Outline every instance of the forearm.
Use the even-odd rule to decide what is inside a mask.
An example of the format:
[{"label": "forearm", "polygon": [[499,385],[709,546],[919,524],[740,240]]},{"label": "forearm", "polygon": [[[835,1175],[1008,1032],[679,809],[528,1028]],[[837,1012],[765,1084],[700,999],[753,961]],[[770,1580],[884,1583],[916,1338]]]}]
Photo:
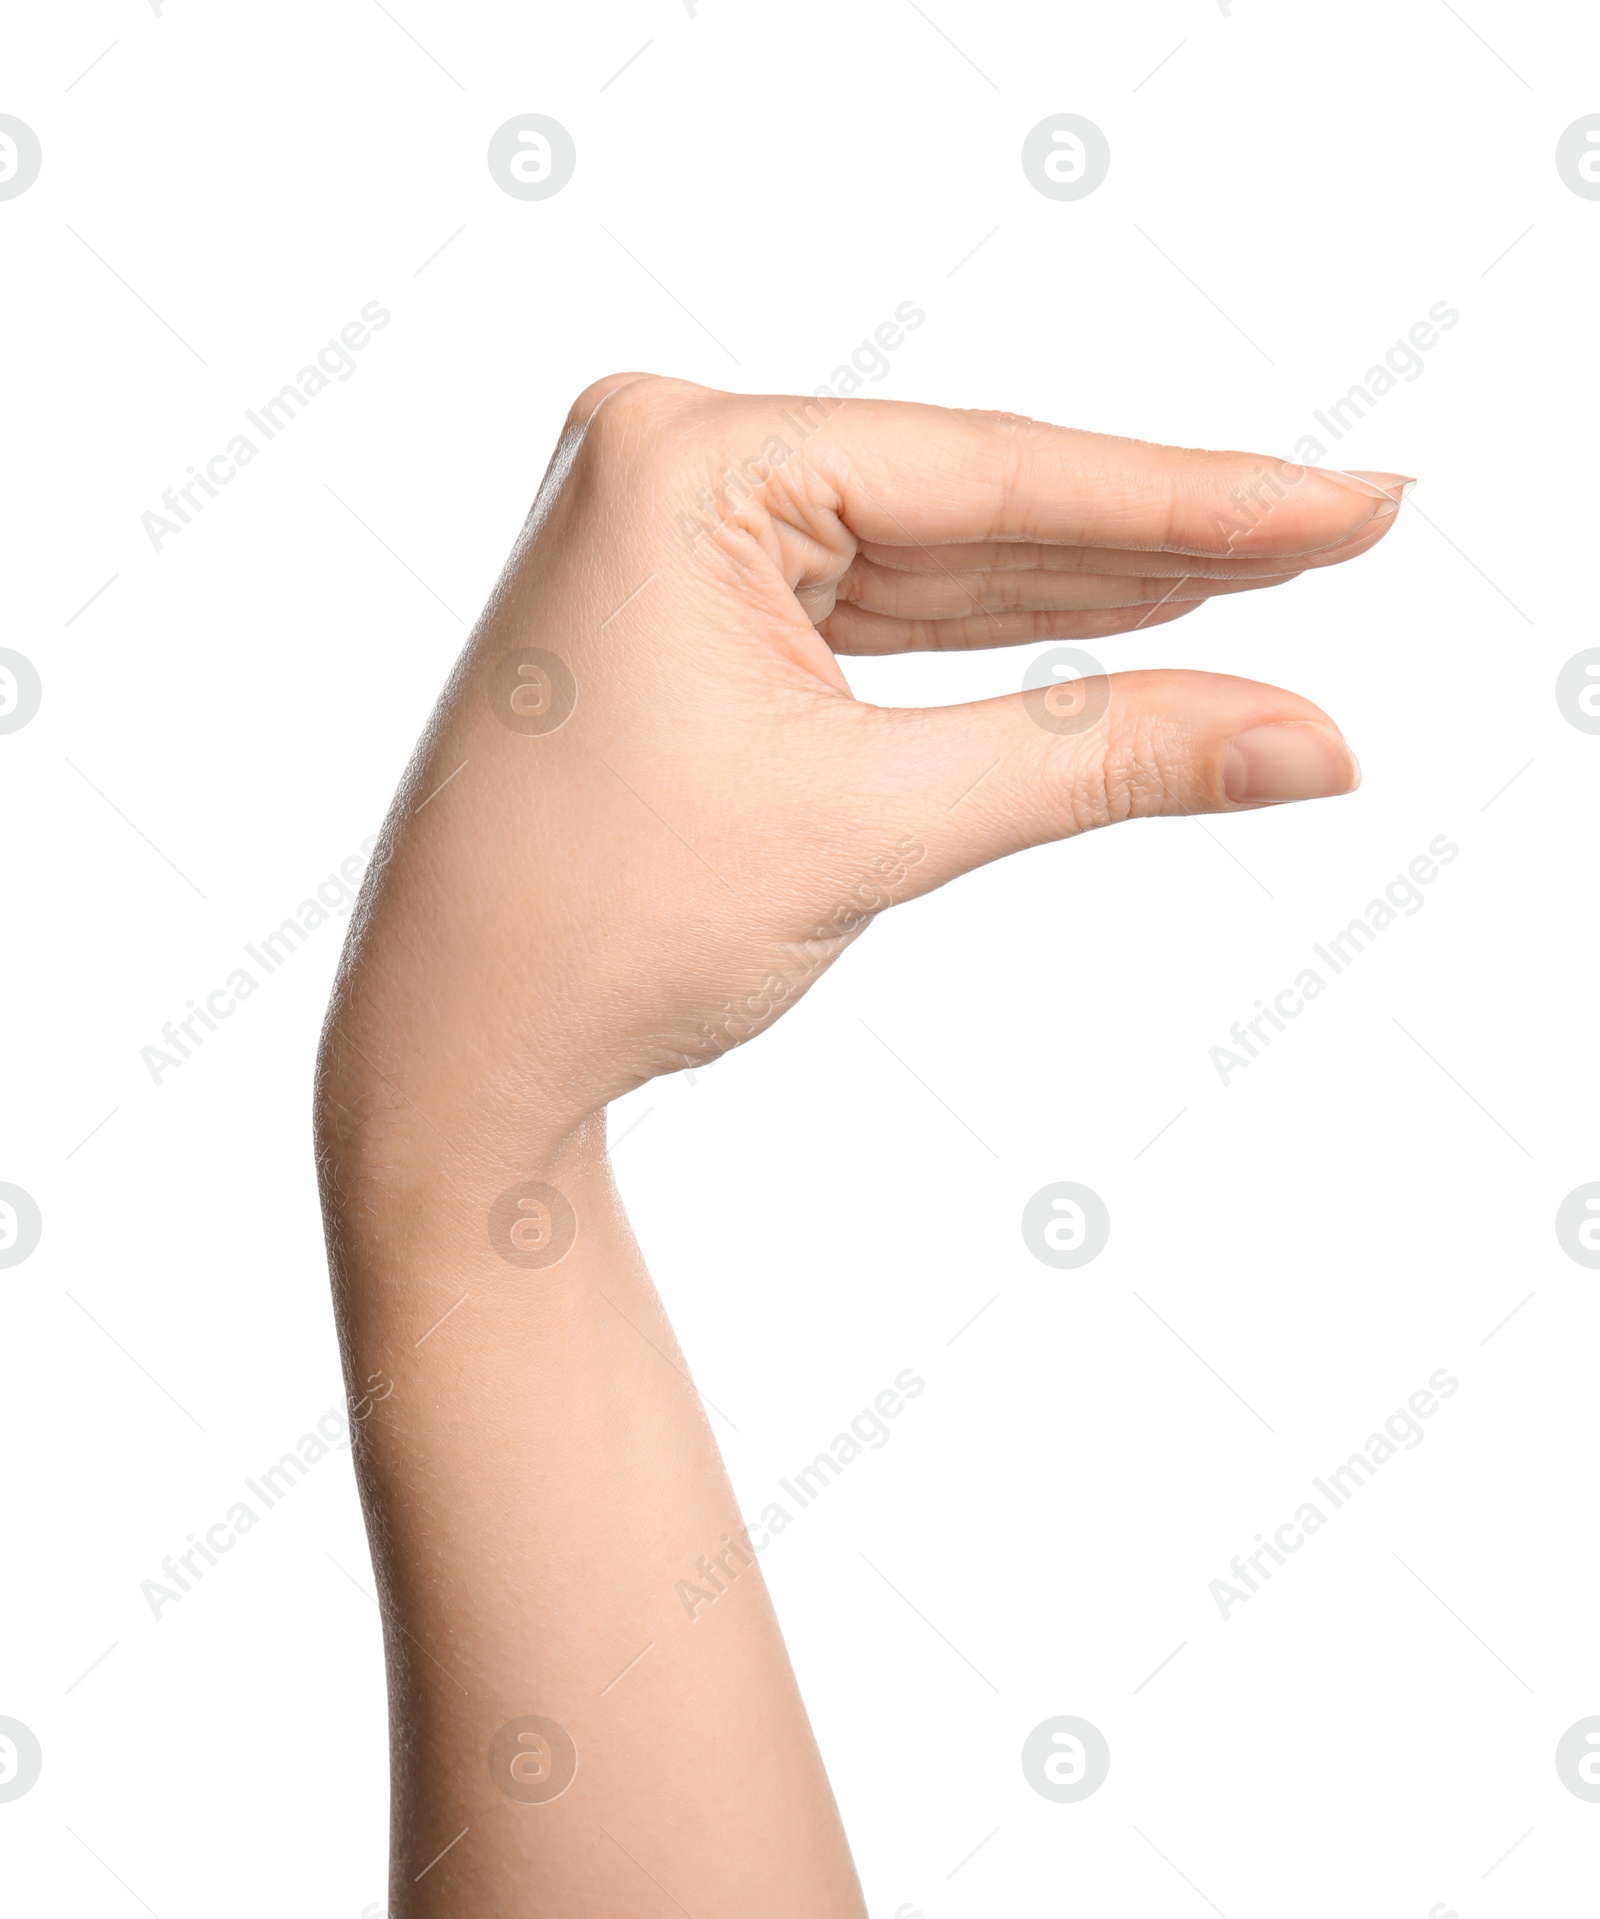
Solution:
[{"label": "forearm", "polygon": [[[825,1776],[707,1419],[620,1207],[596,1121],[537,1171],[537,1184],[561,1192],[573,1209],[493,1203],[532,1177],[515,1156],[444,1165],[435,1181],[363,1164],[359,1150],[334,1148],[324,1159],[342,1338],[352,1382],[382,1371],[395,1385],[360,1425],[357,1461],[383,1601],[392,1698],[394,1919],[534,1913],[729,1915],[851,1916],[864,1911]],[[726,1602],[689,1619],[674,1589],[701,1557],[733,1554]],[[565,1791],[559,1738],[554,1778],[540,1728],[518,1749],[514,1720],[554,1721],[573,1742],[577,1772]]]}]

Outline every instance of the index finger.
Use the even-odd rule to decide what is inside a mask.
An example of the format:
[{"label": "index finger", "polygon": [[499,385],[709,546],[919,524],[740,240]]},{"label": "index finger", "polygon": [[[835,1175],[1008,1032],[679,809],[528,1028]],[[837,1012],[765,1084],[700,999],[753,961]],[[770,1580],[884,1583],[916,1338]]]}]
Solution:
[{"label": "index finger", "polygon": [[973,541],[1024,541],[1220,557],[1301,557],[1343,543],[1371,522],[1393,517],[1410,480],[1390,473],[1342,473],[1243,452],[1184,449],[1091,433],[1004,414],[951,410],[911,403],[853,400],[837,404],[806,449],[808,467],[827,476],[837,490],[839,514],[857,538],[894,546]]}]

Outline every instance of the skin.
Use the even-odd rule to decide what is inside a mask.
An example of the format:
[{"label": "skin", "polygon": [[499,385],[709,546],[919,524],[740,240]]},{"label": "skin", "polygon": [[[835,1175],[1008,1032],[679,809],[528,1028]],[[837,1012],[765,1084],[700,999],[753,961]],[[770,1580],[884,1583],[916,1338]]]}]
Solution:
[{"label": "skin", "polygon": [[[933,710],[879,708],[853,699],[835,656],[1105,638],[1360,556],[1392,527],[1404,478],[1301,470],[1264,457],[1163,448],[989,414],[880,402],[733,396],[651,376],[615,375],[579,396],[518,545],[442,696],[395,801],[353,925],[323,1038],[316,1103],[319,1168],[360,1478],[384,1613],[391,1702],[393,1919],[561,1914],[846,1919],[865,1910],[825,1773],[711,1431],[617,1198],[605,1150],[606,1105],[657,1074],[712,1059],[777,1019],[881,910],[1015,850],[1137,816],[1225,811],[1350,791],[1360,774],[1333,721],[1295,693],[1212,673],[1148,671]],[[557,1723],[574,1742],[578,1770],[561,1796],[532,1804],[504,1788],[549,1775],[551,1751],[500,1729],[529,1714]],[[704,1562],[724,1589],[691,1617],[678,1584],[705,1585]]]}]

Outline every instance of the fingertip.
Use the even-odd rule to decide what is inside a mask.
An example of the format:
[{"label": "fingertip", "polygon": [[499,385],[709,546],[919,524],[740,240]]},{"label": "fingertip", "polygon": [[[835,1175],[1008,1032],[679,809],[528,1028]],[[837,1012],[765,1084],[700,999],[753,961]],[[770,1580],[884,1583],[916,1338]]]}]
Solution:
[{"label": "fingertip", "polygon": [[1349,490],[1372,504],[1367,519],[1359,523],[1355,530],[1357,538],[1364,528],[1377,525],[1383,533],[1387,528],[1383,523],[1391,520],[1397,515],[1400,505],[1417,486],[1416,477],[1374,470],[1324,470],[1328,477],[1349,485]]},{"label": "fingertip", "polygon": [[[1380,536],[1415,481],[1407,475],[1337,469],[1228,455],[1228,463],[1210,470],[1210,525],[1225,554],[1243,559],[1315,562],[1322,557]],[[1215,554],[1218,548],[1190,548]]]}]

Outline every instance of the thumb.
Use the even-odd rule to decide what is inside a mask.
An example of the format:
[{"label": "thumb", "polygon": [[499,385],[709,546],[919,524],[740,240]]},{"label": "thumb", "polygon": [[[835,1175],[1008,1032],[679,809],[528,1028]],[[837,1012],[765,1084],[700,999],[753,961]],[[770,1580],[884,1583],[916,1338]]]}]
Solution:
[{"label": "thumb", "polygon": [[877,709],[884,780],[900,819],[919,821],[918,835],[931,856],[919,871],[924,889],[1017,850],[1133,818],[1252,810],[1264,805],[1345,794],[1360,785],[1360,768],[1333,721],[1312,703],[1286,690],[1226,675],[1164,670],[1105,675],[1046,685],[1001,699],[933,709]]}]

